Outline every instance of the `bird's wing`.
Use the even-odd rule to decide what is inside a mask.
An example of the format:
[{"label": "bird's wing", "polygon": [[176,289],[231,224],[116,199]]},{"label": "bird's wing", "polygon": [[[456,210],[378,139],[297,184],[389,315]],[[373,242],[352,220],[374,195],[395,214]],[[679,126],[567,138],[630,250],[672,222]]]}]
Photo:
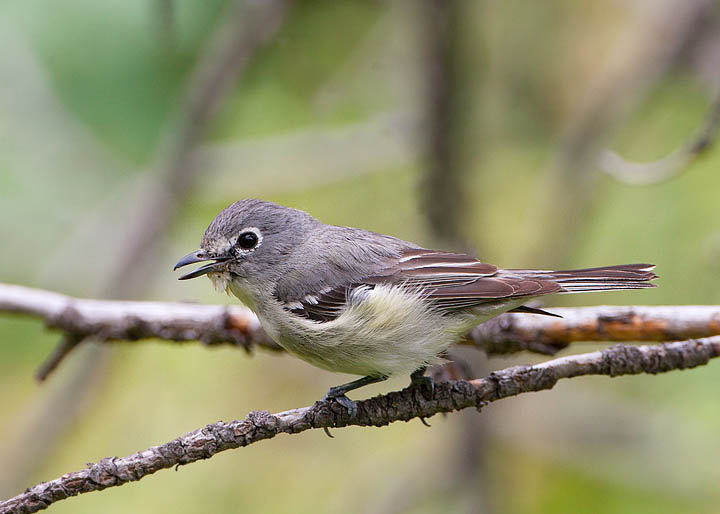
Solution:
[{"label": "bird's wing", "polygon": [[[512,275],[490,264],[484,263],[468,255],[417,249],[405,252],[395,268],[394,273],[387,278],[387,282],[403,284],[408,287],[414,287],[437,308],[447,311],[472,307],[481,303],[502,299],[549,294],[563,290],[558,284],[538,277],[527,277]],[[378,277],[378,282],[383,283],[382,277]]]},{"label": "bird's wing", "polygon": [[308,294],[300,300],[287,304],[287,308],[294,313],[315,321],[324,322],[337,318],[343,312],[353,291],[359,288],[367,289],[386,284],[399,285],[418,292],[438,309],[445,311],[467,308],[493,300],[548,294],[561,291],[561,285],[538,277],[523,277],[499,273],[497,267],[480,261],[468,255],[413,248],[405,251],[380,273],[349,283]]},{"label": "bird's wing", "polygon": [[330,321],[340,316],[346,307],[350,293],[356,286],[344,285],[332,288],[328,288],[323,290],[318,293],[310,293],[305,296],[301,300],[285,303],[285,308],[295,314],[317,322],[325,322]]}]

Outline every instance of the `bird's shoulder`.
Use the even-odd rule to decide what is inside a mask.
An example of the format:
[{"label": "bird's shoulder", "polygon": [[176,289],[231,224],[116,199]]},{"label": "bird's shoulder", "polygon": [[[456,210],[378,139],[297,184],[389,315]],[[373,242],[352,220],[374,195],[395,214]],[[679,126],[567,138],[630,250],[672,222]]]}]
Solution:
[{"label": "bird's shoulder", "polygon": [[274,297],[284,305],[293,308],[300,303],[317,304],[324,300],[331,303],[338,300],[342,292],[353,284],[359,284],[371,277],[382,274],[393,267],[405,253],[420,247],[409,242],[389,236],[355,228],[324,225],[323,229],[309,234],[306,240],[287,258],[281,275],[277,279],[274,290]]}]

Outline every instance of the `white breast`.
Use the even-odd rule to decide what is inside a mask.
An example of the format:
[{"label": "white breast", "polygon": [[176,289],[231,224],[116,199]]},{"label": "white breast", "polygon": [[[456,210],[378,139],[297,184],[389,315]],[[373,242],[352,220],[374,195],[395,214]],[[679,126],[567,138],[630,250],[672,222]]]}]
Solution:
[{"label": "white breast", "polygon": [[389,375],[412,372],[420,367],[440,363],[444,360],[439,356],[476,324],[514,306],[498,305],[481,313],[462,312],[444,315],[434,309],[417,293],[398,286],[381,285],[374,288],[357,291],[350,300],[348,308],[336,319],[322,323],[314,322],[288,312],[276,301],[261,306],[257,313],[266,331],[289,352],[310,363],[327,370],[361,375]]}]

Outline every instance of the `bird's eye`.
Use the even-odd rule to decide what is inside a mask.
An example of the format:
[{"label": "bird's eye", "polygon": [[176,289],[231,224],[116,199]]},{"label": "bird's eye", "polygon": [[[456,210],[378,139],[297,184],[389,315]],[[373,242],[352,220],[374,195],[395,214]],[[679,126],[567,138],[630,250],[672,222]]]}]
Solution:
[{"label": "bird's eye", "polygon": [[250,249],[257,245],[258,241],[258,237],[256,233],[249,231],[242,233],[238,238],[237,242],[238,246],[246,250]]}]

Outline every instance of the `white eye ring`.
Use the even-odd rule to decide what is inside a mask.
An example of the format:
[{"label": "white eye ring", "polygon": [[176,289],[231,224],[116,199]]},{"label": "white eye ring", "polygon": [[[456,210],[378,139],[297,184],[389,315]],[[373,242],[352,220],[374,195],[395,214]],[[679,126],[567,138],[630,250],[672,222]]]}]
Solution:
[{"label": "white eye ring", "polygon": [[263,239],[259,229],[255,227],[249,227],[242,230],[236,241],[236,246],[241,252],[245,253],[254,250],[260,246]]}]

